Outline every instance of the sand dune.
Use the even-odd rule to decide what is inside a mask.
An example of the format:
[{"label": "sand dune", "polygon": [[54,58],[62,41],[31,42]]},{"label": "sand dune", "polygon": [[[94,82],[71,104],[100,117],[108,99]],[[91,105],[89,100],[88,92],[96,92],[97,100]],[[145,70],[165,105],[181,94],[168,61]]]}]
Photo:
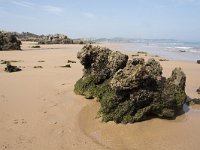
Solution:
[{"label": "sand dune", "polygon": [[[170,120],[153,119],[139,123],[124,125],[117,125],[112,122],[106,123],[102,123],[99,119],[95,119],[99,107],[97,102],[85,100],[83,97],[75,95],[73,91],[73,85],[82,75],[82,67],[76,57],[76,53],[83,47],[80,45],[42,45],[40,49],[35,49],[29,48],[35,43],[23,43],[22,47],[23,51],[8,51],[0,52],[0,60],[21,60],[12,64],[22,67],[22,72],[8,73],[4,72],[5,65],[1,64],[0,69],[0,149],[19,150],[43,150],[47,149],[51,150],[86,149],[158,149],[186,150],[187,149],[198,150],[200,146],[200,132],[199,128],[200,120],[200,107],[196,106],[190,107],[188,112],[178,117],[174,120]],[[171,70],[175,67],[181,67],[186,74],[187,80],[186,91],[189,97],[194,98],[200,96],[196,93],[196,89],[200,86],[200,66],[192,62],[167,61],[161,63],[164,69],[163,72],[165,76],[170,76]],[[74,64],[71,64],[71,68],[60,68],[67,63],[68,59],[78,61]],[[108,44],[107,46],[114,49],[118,44]],[[34,66],[42,66],[42,69],[38,68],[35,69]],[[37,62],[41,60],[45,62]],[[150,56],[146,56],[148,59]]]}]

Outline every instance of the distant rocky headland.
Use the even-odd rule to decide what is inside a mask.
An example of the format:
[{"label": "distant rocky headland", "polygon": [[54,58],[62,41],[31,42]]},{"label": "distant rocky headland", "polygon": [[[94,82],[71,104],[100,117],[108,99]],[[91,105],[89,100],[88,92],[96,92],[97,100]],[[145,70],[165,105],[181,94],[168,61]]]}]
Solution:
[{"label": "distant rocky headland", "polygon": [[17,33],[19,32],[10,32],[0,31],[0,49],[3,50],[16,50],[20,49],[21,41],[38,42],[38,44],[85,44],[94,43],[94,41],[87,40],[81,39],[72,39],[67,36],[63,34],[56,34],[42,35],[38,35],[33,33],[27,32]]},{"label": "distant rocky headland", "polygon": [[117,51],[112,51],[107,48],[102,48],[98,46],[86,45],[78,52],[77,56],[84,68],[84,73],[81,79],[77,81],[74,87],[75,94],[84,95],[88,99],[97,98],[101,105],[98,115],[104,121],[114,121],[117,123],[132,123],[145,120],[154,117],[169,119],[176,117],[178,113],[180,113],[187,97],[185,91],[186,76],[180,68],[175,68],[172,72],[172,76],[168,78],[162,77],[162,67],[159,62],[158,62],[153,59],[149,59],[146,63],[143,58],[129,58],[128,56]]},{"label": "distant rocky headland", "polygon": [[14,34],[22,41],[27,41],[38,42],[38,44],[83,44],[94,43],[91,41],[87,41],[83,39],[74,39],[70,38],[66,35],[62,34],[55,34],[43,35],[39,35],[32,33],[28,32],[24,32],[20,33],[15,32]]}]

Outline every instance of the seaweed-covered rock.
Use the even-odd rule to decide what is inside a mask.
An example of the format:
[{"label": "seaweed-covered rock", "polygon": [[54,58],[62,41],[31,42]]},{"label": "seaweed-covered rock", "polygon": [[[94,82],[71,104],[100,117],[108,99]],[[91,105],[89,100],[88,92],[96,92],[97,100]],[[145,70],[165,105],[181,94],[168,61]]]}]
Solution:
[{"label": "seaweed-covered rock", "polygon": [[84,76],[75,84],[75,88],[74,90],[76,94],[84,95],[87,99],[97,98],[101,105],[99,112],[101,115],[103,121],[114,121],[118,123],[131,123],[144,120],[154,116],[162,118],[167,118],[169,119],[175,117],[178,111],[182,110],[182,107],[186,100],[185,87],[186,77],[180,68],[175,68],[172,73],[171,77],[167,79],[162,76],[162,68],[159,62],[158,62],[153,59],[148,60],[145,64],[144,58],[133,58],[128,61],[128,56],[118,52],[114,52],[109,49],[91,45],[87,45],[79,52],[77,56],[84,68]]},{"label": "seaweed-covered rock", "polygon": [[21,41],[20,41],[15,37],[17,36],[11,33],[1,32],[0,33],[0,50],[20,50]]},{"label": "seaweed-covered rock", "polygon": [[193,98],[195,99],[191,99],[189,102],[189,104],[194,105],[194,104],[198,104],[199,106],[200,102],[200,98]]},{"label": "seaweed-covered rock", "polygon": [[112,52],[110,49],[106,48],[102,48],[98,46],[94,47],[91,45],[85,45],[82,50],[77,54],[77,58],[79,58],[81,63],[84,67],[84,76],[86,76],[90,75],[94,76],[95,80],[96,83],[100,83],[105,81],[107,79],[111,78],[118,69],[125,67],[126,63],[128,59],[128,56],[123,54],[119,52]]},{"label": "seaweed-covered rock", "polygon": [[8,63],[7,61],[7,64],[5,70],[7,72],[11,72],[9,73],[21,71],[21,69],[16,66],[12,66],[9,61]]}]

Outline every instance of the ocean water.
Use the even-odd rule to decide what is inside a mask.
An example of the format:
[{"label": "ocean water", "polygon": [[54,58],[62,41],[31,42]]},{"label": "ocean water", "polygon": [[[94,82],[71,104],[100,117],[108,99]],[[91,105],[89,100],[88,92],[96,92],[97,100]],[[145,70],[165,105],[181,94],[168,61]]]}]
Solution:
[{"label": "ocean water", "polygon": [[195,61],[200,60],[200,43],[186,43],[182,42],[177,43],[171,42],[162,43],[150,42],[138,42],[134,43],[126,43],[120,44],[120,46],[115,50],[124,50],[137,52],[138,51],[144,51],[150,53],[148,54],[157,55],[164,57],[171,60],[177,60],[188,61],[192,61],[197,62]]}]

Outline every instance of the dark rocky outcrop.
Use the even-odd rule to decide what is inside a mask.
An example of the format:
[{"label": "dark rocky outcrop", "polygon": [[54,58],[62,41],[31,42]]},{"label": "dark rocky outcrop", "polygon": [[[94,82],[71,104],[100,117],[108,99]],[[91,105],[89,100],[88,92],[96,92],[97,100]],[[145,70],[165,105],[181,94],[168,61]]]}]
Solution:
[{"label": "dark rocky outcrop", "polygon": [[65,35],[61,34],[57,34],[53,35],[50,35],[46,36],[37,43],[39,44],[73,44],[73,40],[69,38]]},{"label": "dark rocky outcrop", "polygon": [[[63,34],[56,34],[52,35],[54,34],[44,35],[38,35],[33,33],[27,32],[20,32],[22,33],[14,32],[9,32],[9,33],[14,35],[21,41],[25,41],[38,42],[40,44],[91,44],[95,43],[94,40],[86,39],[72,39]],[[7,33],[7,32],[2,31],[2,32]]]},{"label": "dark rocky outcrop", "polygon": [[21,71],[21,69],[16,66],[12,66],[10,62],[7,62],[5,70],[7,72],[11,72],[9,73]]},{"label": "dark rocky outcrop", "polygon": [[196,90],[199,95],[200,93],[200,87]]},{"label": "dark rocky outcrop", "polygon": [[159,61],[170,61],[167,59],[159,59]]},{"label": "dark rocky outcrop", "polygon": [[21,41],[18,40],[16,36],[17,35],[11,34],[13,33],[0,32],[0,51],[3,50],[19,50],[21,49],[20,44],[21,46]]},{"label": "dark rocky outcrop", "polygon": [[40,45],[35,45],[30,48],[41,48]]},{"label": "dark rocky outcrop", "polygon": [[76,63],[76,61],[70,60],[68,60],[68,63]]},{"label": "dark rocky outcrop", "polygon": [[32,68],[38,69],[36,68],[40,68],[40,69],[44,67],[40,66],[35,66]]},{"label": "dark rocky outcrop", "polygon": [[200,64],[200,60],[197,60],[197,64]]},{"label": "dark rocky outcrop", "polygon": [[44,35],[39,35],[32,33],[28,32],[24,32],[20,33],[15,32],[16,36],[22,41],[26,41],[37,42],[41,40],[41,39],[45,37]]},{"label": "dark rocky outcrop", "polygon": [[166,78],[162,76],[162,68],[159,62],[151,59],[145,62],[143,58],[133,58],[128,60],[128,56],[123,54],[118,51],[114,52],[107,48],[102,48],[97,46],[87,45],[82,48],[82,50],[76,55],[84,67],[84,75],[75,85],[74,90],[76,94],[83,95],[88,99],[97,98],[101,105],[99,113],[103,121],[114,121],[117,123],[131,123],[148,119],[153,116],[157,117],[170,119],[175,117],[178,112],[182,110],[182,107],[186,100],[185,88],[186,76],[179,67],[174,69],[170,78]]},{"label": "dark rocky outcrop", "polygon": [[66,65],[60,67],[65,68],[71,68],[71,65],[70,64],[66,64]]}]

